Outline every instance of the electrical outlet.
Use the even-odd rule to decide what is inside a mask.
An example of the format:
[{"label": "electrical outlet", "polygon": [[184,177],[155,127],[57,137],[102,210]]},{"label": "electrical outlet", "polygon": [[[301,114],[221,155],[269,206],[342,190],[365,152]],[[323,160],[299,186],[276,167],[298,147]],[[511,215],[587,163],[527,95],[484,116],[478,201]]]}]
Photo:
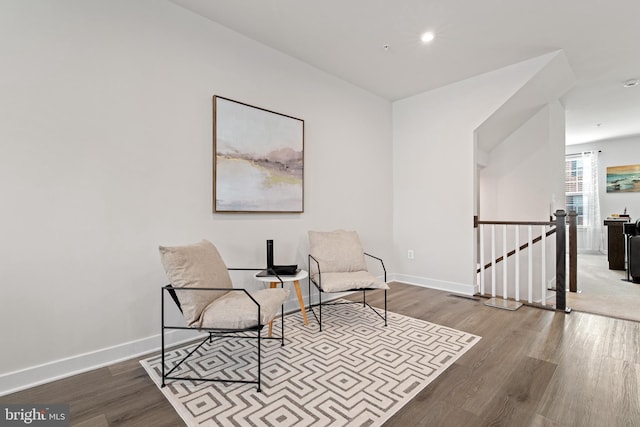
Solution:
[{"label": "electrical outlet", "polygon": [[414,259],[414,250],[410,250],[412,249],[408,250],[407,255],[408,259],[410,259],[410,260]]}]

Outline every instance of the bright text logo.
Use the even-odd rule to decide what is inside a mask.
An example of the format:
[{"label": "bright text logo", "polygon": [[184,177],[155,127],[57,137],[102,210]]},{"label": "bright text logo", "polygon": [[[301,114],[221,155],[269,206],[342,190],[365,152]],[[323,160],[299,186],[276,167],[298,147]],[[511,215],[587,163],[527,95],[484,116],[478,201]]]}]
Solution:
[{"label": "bright text logo", "polygon": [[69,427],[69,405],[51,405],[29,404],[13,404],[11,405],[0,405],[0,426],[34,426]]}]

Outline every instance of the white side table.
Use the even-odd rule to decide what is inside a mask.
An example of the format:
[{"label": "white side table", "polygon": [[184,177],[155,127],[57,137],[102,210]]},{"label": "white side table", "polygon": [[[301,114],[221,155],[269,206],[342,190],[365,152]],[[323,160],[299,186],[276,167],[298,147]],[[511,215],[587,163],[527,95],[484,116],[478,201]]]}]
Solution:
[{"label": "white side table", "polygon": [[[299,301],[300,309],[305,325],[308,326],[308,322],[304,302],[300,288],[300,284],[299,281],[308,277],[308,272],[304,270],[300,270],[295,276],[291,275],[285,276],[279,276],[283,284],[292,282],[293,284]],[[261,282],[266,282],[270,283],[270,288],[276,288],[281,283],[277,276],[258,276],[259,272],[254,274],[255,279]],[[269,338],[272,334],[272,321],[269,326]]]}]

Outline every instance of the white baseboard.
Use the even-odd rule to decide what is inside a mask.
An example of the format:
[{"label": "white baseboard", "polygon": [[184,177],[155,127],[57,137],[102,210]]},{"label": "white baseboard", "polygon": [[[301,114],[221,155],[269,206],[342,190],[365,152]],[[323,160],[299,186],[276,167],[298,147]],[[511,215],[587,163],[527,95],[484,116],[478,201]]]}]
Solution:
[{"label": "white baseboard", "polygon": [[388,276],[388,281],[395,281],[409,284],[424,287],[465,295],[474,295],[476,291],[476,286],[472,284],[465,284],[445,281],[421,277],[402,274],[392,274]]},{"label": "white baseboard", "polygon": [[[155,352],[160,350],[160,334],[102,349],[57,360],[0,375],[0,396],[5,395],[82,373]],[[171,346],[180,344],[196,339],[197,335],[190,331],[167,331],[165,335],[166,345]],[[284,302],[285,313],[299,310],[298,299],[294,299]],[[332,294],[333,299],[344,294]],[[308,304],[308,297],[304,296],[305,304]]]},{"label": "white baseboard", "polygon": [[[151,353],[160,350],[160,334],[153,336],[78,355],[72,356],[0,375],[0,396],[16,392],[78,374]],[[170,331],[165,334],[166,346],[172,346],[192,340],[198,336],[181,331]]]},{"label": "white baseboard", "polygon": [[[0,375],[0,396],[5,395],[110,365],[130,359],[143,356],[160,350],[160,334],[81,354],[72,356]],[[474,293],[473,286],[433,280],[412,276],[395,274],[388,281],[396,280],[405,283],[458,293],[471,295]],[[188,331],[170,331],[165,334],[166,346],[172,346],[190,341],[198,336]],[[285,312],[287,313],[299,310],[298,300],[294,298],[285,302]],[[327,297],[325,301],[348,295],[348,293],[335,293]],[[304,295],[304,302],[308,305],[308,296]],[[311,291],[315,294],[315,289]]]}]

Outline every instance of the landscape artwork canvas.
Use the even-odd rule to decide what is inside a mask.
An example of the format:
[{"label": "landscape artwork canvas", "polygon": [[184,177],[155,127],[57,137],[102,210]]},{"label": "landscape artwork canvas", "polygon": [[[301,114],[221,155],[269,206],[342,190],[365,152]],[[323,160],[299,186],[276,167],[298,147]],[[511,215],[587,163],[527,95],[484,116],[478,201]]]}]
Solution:
[{"label": "landscape artwork canvas", "polygon": [[214,117],[214,212],[267,212],[298,213],[303,212],[304,130],[304,121],[299,119],[214,95],[213,101]]},{"label": "landscape artwork canvas", "polygon": [[624,192],[640,192],[640,164],[631,165],[607,167],[607,193]]}]

